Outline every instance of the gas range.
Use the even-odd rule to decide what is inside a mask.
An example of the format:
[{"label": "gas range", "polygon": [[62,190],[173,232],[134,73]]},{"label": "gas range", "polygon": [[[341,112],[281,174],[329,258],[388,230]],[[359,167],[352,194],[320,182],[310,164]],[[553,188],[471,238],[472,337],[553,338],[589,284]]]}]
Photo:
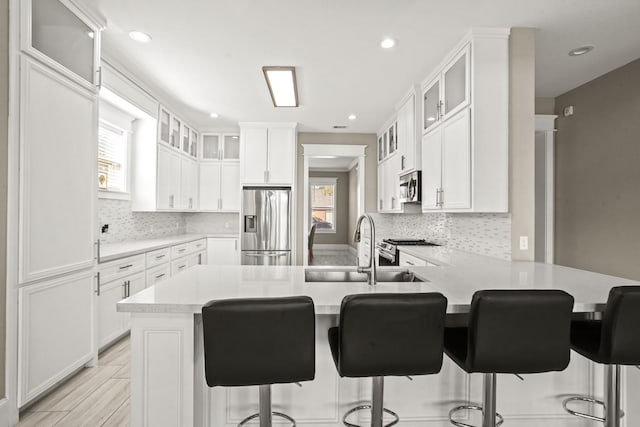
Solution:
[{"label": "gas range", "polygon": [[398,246],[438,246],[438,245],[427,241],[423,239],[384,239],[382,242],[377,244],[376,247],[378,251],[379,259],[379,265],[384,266],[395,266],[399,265]]}]

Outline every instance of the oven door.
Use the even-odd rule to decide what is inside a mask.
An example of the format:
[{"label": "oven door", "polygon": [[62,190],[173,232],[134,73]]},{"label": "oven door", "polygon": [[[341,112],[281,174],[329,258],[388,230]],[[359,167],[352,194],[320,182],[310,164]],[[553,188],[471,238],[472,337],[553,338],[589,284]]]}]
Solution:
[{"label": "oven door", "polygon": [[376,250],[378,257],[378,266],[399,266],[399,260],[396,255],[397,251],[392,252],[384,249],[378,246]]}]

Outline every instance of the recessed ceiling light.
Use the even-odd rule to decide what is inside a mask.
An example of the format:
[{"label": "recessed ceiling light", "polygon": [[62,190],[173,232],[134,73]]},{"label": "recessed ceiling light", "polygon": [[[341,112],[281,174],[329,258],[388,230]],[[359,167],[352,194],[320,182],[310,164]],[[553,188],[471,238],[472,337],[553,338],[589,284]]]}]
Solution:
[{"label": "recessed ceiling light", "polygon": [[380,45],[383,49],[389,49],[395,46],[395,40],[391,38],[387,38],[383,39]]},{"label": "recessed ceiling light", "polygon": [[277,107],[298,107],[298,100],[296,76],[295,67],[291,66],[266,66],[262,68],[274,106]]},{"label": "recessed ceiling light", "polygon": [[149,34],[139,31],[132,31],[129,33],[129,37],[134,40],[141,43],[149,43],[152,39],[152,38]]},{"label": "recessed ceiling light", "polygon": [[588,53],[594,49],[594,46],[588,45],[584,46],[573,49],[569,52],[569,56],[580,56],[585,54]]},{"label": "recessed ceiling light", "polygon": [[210,113],[209,117],[210,116],[212,118],[218,118],[219,116],[219,114],[217,113]]},{"label": "recessed ceiling light", "polygon": [[348,117],[348,119],[354,121],[352,120],[356,120],[357,116],[354,114],[350,114]]}]

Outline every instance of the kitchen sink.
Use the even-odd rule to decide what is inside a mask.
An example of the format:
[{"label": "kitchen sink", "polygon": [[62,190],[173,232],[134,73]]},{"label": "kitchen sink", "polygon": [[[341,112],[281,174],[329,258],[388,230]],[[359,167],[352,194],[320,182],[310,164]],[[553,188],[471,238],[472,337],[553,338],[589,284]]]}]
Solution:
[{"label": "kitchen sink", "polygon": [[[353,269],[305,269],[305,282],[367,282],[368,277],[366,273],[360,273]],[[383,270],[379,269],[377,272],[377,282],[423,282],[423,280],[417,277],[411,272],[407,270]]]}]

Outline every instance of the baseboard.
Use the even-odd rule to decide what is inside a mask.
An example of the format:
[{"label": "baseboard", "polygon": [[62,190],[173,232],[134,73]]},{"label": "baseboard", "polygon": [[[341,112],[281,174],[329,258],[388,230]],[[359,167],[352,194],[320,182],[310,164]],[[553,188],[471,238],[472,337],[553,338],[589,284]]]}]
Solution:
[{"label": "baseboard", "polygon": [[0,402],[0,427],[8,427],[11,425],[11,421],[9,418],[9,409],[8,400],[4,397]]}]

